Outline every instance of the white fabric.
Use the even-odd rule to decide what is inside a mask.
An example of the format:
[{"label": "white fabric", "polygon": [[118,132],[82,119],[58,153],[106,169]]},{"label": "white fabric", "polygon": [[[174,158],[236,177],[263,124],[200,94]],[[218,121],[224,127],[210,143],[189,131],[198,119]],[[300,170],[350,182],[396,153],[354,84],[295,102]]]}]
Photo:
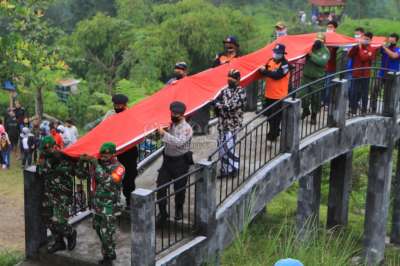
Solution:
[{"label": "white fabric", "polygon": [[70,126],[72,127],[65,127],[64,133],[63,136],[64,142],[66,141],[69,143],[66,145],[70,145],[76,142],[78,138],[78,132],[75,126]]},{"label": "white fabric", "polygon": [[219,150],[219,155],[221,159],[221,171],[223,175],[236,174],[239,168],[239,158],[235,153],[236,138],[234,137],[232,132],[228,131],[225,131],[224,133],[219,136],[218,145],[219,146],[223,144],[221,143],[226,143]]}]

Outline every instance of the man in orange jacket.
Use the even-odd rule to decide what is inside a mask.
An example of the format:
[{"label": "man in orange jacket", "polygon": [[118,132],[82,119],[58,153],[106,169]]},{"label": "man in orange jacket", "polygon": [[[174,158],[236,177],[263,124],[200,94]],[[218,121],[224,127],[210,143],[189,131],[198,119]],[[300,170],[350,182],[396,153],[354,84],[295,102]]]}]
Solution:
[{"label": "man in orange jacket", "polygon": [[272,116],[269,120],[270,129],[268,134],[267,139],[271,141],[275,141],[280,133],[280,125],[282,117],[281,112],[279,111],[282,107],[282,102],[276,103],[288,95],[288,91],[290,76],[290,66],[285,56],[285,46],[282,44],[277,44],[273,50],[273,58],[268,61],[265,67],[260,68],[259,72],[265,77],[265,98],[263,108],[271,108],[263,114],[267,116]]}]

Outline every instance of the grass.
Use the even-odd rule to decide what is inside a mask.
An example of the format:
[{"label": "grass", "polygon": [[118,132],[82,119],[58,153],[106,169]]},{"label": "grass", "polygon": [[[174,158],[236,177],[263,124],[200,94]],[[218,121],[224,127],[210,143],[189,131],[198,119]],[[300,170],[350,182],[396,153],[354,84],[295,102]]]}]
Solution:
[{"label": "grass", "polygon": [[21,252],[17,251],[12,251],[2,250],[4,251],[0,251],[0,265],[3,266],[13,266],[23,259],[23,255]]},{"label": "grass", "polygon": [[[328,183],[329,165],[324,165],[323,170],[322,194],[319,225],[307,241],[300,241],[295,226],[297,202],[297,194],[298,184],[294,185],[274,199],[268,206],[266,215],[260,217],[245,230],[245,234],[240,236],[222,255],[222,265],[253,265],[273,265],[278,259],[289,257],[301,260],[305,265],[332,266],[352,265],[352,258],[361,255],[364,226],[364,218],[367,183],[368,161],[369,147],[363,147],[353,151],[353,189],[351,195],[349,214],[349,225],[344,230],[329,231],[324,228],[327,212]],[[386,247],[385,260],[385,265],[391,266],[400,265],[400,255],[399,248],[390,245]],[[390,230],[390,213],[387,229]],[[394,165],[396,165],[396,153],[394,153]]]}]

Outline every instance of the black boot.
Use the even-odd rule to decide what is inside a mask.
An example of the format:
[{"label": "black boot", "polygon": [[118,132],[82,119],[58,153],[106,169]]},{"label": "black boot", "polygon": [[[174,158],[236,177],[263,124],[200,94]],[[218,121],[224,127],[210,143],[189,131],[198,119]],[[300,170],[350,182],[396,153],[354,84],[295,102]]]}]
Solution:
[{"label": "black boot", "polygon": [[156,218],[156,223],[157,225],[161,225],[161,226],[165,225],[167,221],[169,216],[165,208],[165,206],[163,207],[159,207],[160,212],[159,213]]},{"label": "black boot", "polygon": [[68,245],[67,243],[68,249],[69,251],[70,249],[70,251],[74,249],[76,245],[77,233],[76,229],[75,231],[74,229],[70,236],[67,237]]},{"label": "black boot", "polygon": [[115,255],[113,256],[104,256],[103,259],[98,262],[99,265],[102,265],[111,266],[114,259],[115,261],[116,257]]},{"label": "black boot", "polygon": [[52,246],[47,249],[49,250],[47,250],[49,254],[52,254],[58,251],[62,251],[66,249],[66,245],[63,238],[62,237],[58,237],[55,242]]},{"label": "black boot", "polygon": [[130,209],[130,198],[127,198],[126,201],[126,205],[125,210],[129,211]]},{"label": "black boot", "polygon": [[176,220],[178,221],[183,219],[183,206],[180,205],[176,207],[175,217],[175,221]]},{"label": "black boot", "polygon": [[301,116],[301,120],[303,120],[310,115],[310,112],[308,108],[304,108]]}]

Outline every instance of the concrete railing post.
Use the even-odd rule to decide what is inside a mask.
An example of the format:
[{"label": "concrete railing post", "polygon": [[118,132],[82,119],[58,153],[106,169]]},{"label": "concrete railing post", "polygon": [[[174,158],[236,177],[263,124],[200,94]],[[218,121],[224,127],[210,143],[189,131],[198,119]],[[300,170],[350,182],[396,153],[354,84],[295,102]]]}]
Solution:
[{"label": "concrete railing post", "polygon": [[383,115],[386,116],[392,117],[396,120],[399,111],[400,81],[400,72],[388,72],[387,77],[389,78],[385,81],[384,89],[383,110]]},{"label": "concrete railing post", "polygon": [[348,80],[335,78],[332,82],[337,84],[333,86],[332,95],[332,99],[328,115],[328,123],[329,127],[333,127],[342,128],[345,126],[346,114],[346,109],[348,101],[348,84],[349,84]]},{"label": "concrete railing post", "polygon": [[302,177],[299,181],[299,185],[298,196],[296,222],[299,235],[303,240],[307,239],[315,227],[318,223],[319,219],[319,213],[321,194],[321,189],[322,167],[319,167],[311,173]]},{"label": "concrete railing post", "polygon": [[365,218],[364,253],[365,261],[367,265],[378,265],[383,261],[384,257],[386,230],[386,226],[389,206],[392,168],[392,160],[393,146],[387,147],[383,147],[371,146],[370,152],[369,163],[368,183],[366,208]]},{"label": "concrete railing post", "polygon": [[138,266],[145,265],[148,266],[155,265],[156,259],[156,246],[155,240],[156,236],[155,217],[155,193],[152,191],[144,189],[137,189],[131,193],[131,200],[132,204],[131,209],[131,241],[132,245],[131,250],[131,266]]},{"label": "concrete railing post", "polygon": [[208,237],[210,237],[214,234],[216,225],[216,164],[210,161],[203,160],[198,163],[198,166],[202,167],[201,171],[197,173],[196,180],[197,185],[196,188],[196,205],[197,203],[196,219],[198,234]]},{"label": "concrete railing post", "polygon": [[300,127],[299,129],[300,124],[301,102],[299,99],[288,99],[284,101],[284,106],[282,118],[281,145],[281,152],[288,153],[294,153],[298,152],[299,148],[300,138]]},{"label": "concrete railing post", "polygon": [[347,225],[348,221],[348,215],[349,199],[351,191],[352,169],[352,160],[353,152],[351,151],[339,156],[331,161],[331,168],[329,184],[328,208],[327,221],[327,228],[333,228],[337,226],[343,226]]},{"label": "concrete railing post", "polygon": [[27,258],[36,258],[39,253],[39,248],[45,243],[47,238],[45,225],[42,220],[41,212],[43,196],[43,180],[37,176],[36,172],[36,168],[34,166],[28,168],[24,170],[24,203],[25,225],[25,252]]},{"label": "concrete railing post", "polygon": [[393,203],[392,222],[391,235],[390,239],[391,243],[395,244],[400,245],[400,140],[397,144],[397,164],[396,173],[392,183],[393,185],[392,191]]}]

